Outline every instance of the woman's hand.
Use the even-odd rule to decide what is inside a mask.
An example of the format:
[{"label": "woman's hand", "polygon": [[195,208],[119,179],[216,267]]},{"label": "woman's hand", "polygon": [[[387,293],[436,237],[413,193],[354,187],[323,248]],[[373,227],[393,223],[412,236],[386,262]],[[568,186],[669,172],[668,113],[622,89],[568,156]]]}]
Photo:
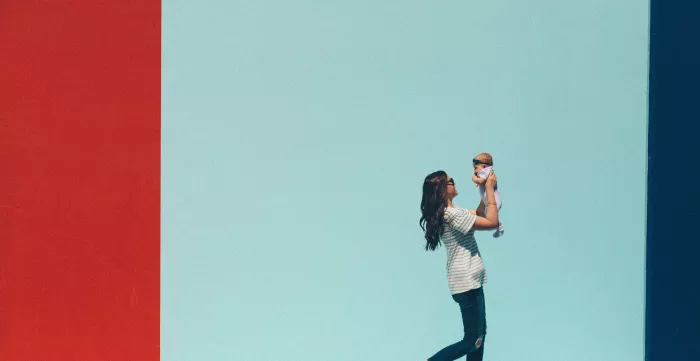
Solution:
[{"label": "woman's hand", "polygon": [[495,174],[496,173],[492,171],[489,175],[486,181],[485,187],[488,189],[494,189],[495,186],[497,182],[497,178]]}]

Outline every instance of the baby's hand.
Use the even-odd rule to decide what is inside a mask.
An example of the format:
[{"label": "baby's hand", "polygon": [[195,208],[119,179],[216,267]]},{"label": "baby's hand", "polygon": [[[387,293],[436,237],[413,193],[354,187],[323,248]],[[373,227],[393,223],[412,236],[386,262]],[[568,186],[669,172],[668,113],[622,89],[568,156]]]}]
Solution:
[{"label": "baby's hand", "polygon": [[476,183],[477,188],[480,184],[484,184],[486,181],[486,179],[481,178],[476,175],[476,173],[474,173],[472,177],[472,181],[475,183]]}]

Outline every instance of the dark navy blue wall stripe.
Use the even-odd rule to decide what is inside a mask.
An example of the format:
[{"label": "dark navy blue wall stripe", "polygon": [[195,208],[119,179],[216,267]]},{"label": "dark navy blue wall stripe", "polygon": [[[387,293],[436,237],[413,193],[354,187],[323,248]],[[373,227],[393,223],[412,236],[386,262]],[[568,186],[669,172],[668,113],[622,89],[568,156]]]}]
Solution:
[{"label": "dark navy blue wall stripe", "polygon": [[700,225],[700,2],[696,0],[651,0],[650,93],[649,109],[647,219],[646,323],[645,336],[646,361],[700,361],[700,231],[696,228]]}]

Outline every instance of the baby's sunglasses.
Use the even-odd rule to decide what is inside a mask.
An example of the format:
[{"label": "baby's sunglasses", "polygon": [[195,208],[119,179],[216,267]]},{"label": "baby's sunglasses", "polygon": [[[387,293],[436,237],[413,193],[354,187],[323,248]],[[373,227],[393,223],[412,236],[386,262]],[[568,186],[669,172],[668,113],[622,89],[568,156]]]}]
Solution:
[{"label": "baby's sunglasses", "polygon": [[474,160],[473,158],[473,163],[476,164],[481,164],[491,166],[491,164],[484,162],[481,161],[475,158]]}]

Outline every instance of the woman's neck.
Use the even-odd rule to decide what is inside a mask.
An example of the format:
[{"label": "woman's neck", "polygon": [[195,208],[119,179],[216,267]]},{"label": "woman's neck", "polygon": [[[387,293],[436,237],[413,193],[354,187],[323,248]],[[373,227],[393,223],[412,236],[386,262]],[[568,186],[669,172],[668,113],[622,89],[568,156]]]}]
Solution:
[{"label": "woman's neck", "polygon": [[452,201],[453,200],[449,199],[447,201],[447,207],[449,208],[453,207]]}]

